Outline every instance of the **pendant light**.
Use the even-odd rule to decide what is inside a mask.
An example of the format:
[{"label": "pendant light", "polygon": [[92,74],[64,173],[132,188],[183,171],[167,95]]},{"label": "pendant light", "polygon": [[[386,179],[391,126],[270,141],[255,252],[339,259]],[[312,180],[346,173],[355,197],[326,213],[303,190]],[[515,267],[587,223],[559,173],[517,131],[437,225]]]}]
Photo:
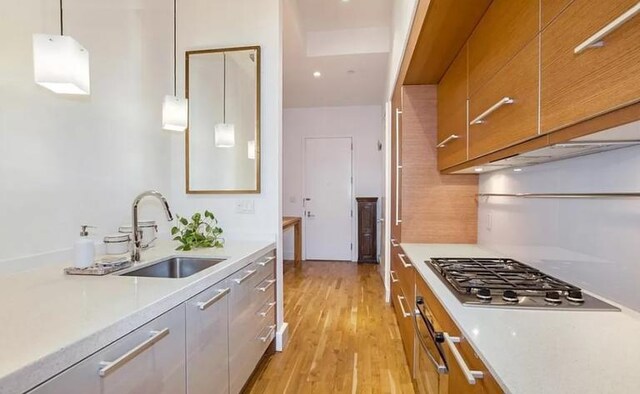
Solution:
[{"label": "pendant light", "polygon": [[34,79],[36,83],[58,94],[90,95],[90,75],[89,52],[72,37],[64,35],[62,0],[60,0],[59,6],[60,18],[60,35],[34,34],[33,39]]},{"label": "pendant light", "polygon": [[235,146],[235,128],[233,124],[226,123],[226,53],[223,52],[223,123],[216,124],[215,129],[215,146],[222,148],[230,148]]},{"label": "pendant light", "polygon": [[164,97],[162,113],[162,127],[164,130],[177,131],[185,131],[188,125],[188,100],[185,98],[177,97],[177,32],[176,9],[176,0],[174,0],[173,41],[173,55],[174,59],[173,66],[173,78],[174,82],[173,91],[173,95],[167,95]]}]

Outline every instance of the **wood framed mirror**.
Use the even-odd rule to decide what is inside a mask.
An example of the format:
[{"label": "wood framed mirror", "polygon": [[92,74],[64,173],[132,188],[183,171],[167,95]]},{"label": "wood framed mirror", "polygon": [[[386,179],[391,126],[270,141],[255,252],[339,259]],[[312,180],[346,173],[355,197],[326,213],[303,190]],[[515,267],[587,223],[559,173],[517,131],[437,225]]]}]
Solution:
[{"label": "wood framed mirror", "polygon": [[186,51],[185,56],[185,94],[189,104],[189,116],[188,127],[185,134],[186,182],[186,194],[241,194],[260,193],[260,46],[242,47]]}]

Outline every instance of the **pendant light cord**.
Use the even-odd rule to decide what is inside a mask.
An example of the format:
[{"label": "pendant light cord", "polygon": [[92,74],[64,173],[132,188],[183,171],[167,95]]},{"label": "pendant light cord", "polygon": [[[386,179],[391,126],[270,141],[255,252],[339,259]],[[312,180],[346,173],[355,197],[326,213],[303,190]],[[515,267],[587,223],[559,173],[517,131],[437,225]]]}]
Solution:
[{"label": "pendant light cord", "polygon": [[62,0],[59,1],[60,17],[60,34],[62,37],[64,32],[63,25],[63,7]]},{"label": "pendant light cord", "polygon": [[173,66],[173,76],[174,82],[173,91],[175,97],[177,94],[177,15],[177,0],[174,0],[173,31],[173,53],[174,57]]},{"label": "pendant light cord", "polygon": [[226,52],[223,52],[223,123],[227,124],[226,123]]}]

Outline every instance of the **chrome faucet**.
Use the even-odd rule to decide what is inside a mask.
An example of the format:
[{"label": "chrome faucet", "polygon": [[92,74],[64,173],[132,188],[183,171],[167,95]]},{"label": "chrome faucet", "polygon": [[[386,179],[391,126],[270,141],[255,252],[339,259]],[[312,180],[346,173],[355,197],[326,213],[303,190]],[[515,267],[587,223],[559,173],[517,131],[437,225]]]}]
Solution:
[{"label": "chrome faucet", "polygon": [[146,197],[149,196],[155,197],[162,202],[168,221],[172,221],[173,217],[167,201],[163,195],[157,191],[150,190],[142,193],[135,198],[132,205],[132,238],[131,261],[135,263],[140,261],[141,237],[138,228],[138,206],[141,200]]}]

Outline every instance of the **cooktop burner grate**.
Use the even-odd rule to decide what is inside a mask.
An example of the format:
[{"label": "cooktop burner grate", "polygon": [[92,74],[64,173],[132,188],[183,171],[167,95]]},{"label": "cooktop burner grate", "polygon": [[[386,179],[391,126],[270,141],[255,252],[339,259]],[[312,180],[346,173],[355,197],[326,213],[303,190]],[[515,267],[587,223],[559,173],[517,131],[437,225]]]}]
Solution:
[{"label": "cooktop burner grate", "polygon": [[520,292],[545,294],[547,292],[557,291],[563,294],[580,289],[565,282],[512,259],[504,258],[432,258],[431,263],[442,276],[458,291],[462,293],[475,293],[478,289],[487,288],[493,293],[501,293],[507,290],[512,290]]}]

